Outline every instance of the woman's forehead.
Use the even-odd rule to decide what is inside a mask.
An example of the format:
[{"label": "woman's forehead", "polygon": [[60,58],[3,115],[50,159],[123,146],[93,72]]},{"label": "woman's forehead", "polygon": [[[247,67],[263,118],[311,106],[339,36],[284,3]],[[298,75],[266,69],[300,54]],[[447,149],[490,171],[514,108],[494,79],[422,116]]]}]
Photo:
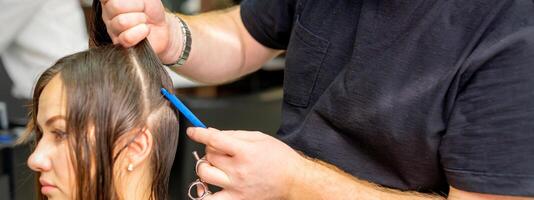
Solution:
[{"label": "woman's forehead", "polygon": [[66,116],[66,95],[65,90],[63,86],[63,82],[59,75],[55,75],[49,82],[45,87],[42,92],[39,98],[38,112],[36,113],[38,114],[37,118],[38,122],[43,123],[49,118],[55,116]]}]

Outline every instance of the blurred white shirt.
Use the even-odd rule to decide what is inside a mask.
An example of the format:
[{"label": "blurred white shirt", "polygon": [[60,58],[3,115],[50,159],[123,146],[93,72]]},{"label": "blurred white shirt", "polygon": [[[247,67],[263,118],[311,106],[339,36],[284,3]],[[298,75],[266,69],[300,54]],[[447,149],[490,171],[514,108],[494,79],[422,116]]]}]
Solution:
[{"label": "blurred white shirt", "polygon": [[84,17],[79,0],[0,0],[0,44],[0,56],[6,69],[14,84],[12,91],[13,97],[31,99],[32,88],[38,77],[43,71],[55,63],[59,58],[88,48],[88,40]]},{"label": "blurred white shirt", "polygon": [[[0,55],[7,72],[14,84],[11,92],[14,97],[28,99],[32,97],[33,87],[41,73],[56,62],[59,58],[88,49],[88,39],[84,16],[80,4],[80,0],[0,0]],[[197,86],[198,84],[178,75],[167,68],[175,87],[180,88]]]}]

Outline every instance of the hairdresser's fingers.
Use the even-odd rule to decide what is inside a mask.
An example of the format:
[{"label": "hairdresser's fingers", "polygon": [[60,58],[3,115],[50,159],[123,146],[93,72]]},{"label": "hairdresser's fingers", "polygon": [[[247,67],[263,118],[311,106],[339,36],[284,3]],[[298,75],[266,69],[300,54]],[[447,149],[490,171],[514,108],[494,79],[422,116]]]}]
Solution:
[{"label": "hairdresser's fingers", "polygon": [[119,42],[119,38],[112,32],[108,29],[107,28],[107,32],[111,39],[113,43],[114,44],[120,43]]},{"label": "hairdresser's fingers", "polygon": [[109,31],[114,34],[117,35],[127,30],[140,24],[146,24],[147,20],[147,16],[144,13],[140,12],[136,12],[132,13],[126,13],[118,15],[110,20],[108,25],[107,26]]},{"label": "hairdresser's fingers", "polygon": [[237,131],[236,131],[220,130],[212,127],[208,127],[207,129],[215,132],[216,133],[221,133],[232,136],[232,137],[236,135]]},{"label": "hairdresser's fingers", "polygon": [[206,153],[204,157],[211,165],[220,169],[226,173],[232,173],[235,168],[235,163],[233,157],[225,153],[208,146],[207,145],[205,151]]},{"label": "hairdresser's fingers", "polygon": [[249,134],[252,132],[250,131],[230,130],[225,130],[221,131],[217,129],[210,127],[209,126],[208,130],[218,131],[223,134],[228,135],[234,138],[243,140],[244,141],[251,141],[255,138],[252,138],[253,134]]},{"label": "hairdresser's fingers", "polygon": [[139,24],[121,33],[118,37],[118,39],[119,43],[125,47],[130,47],[135,45],[147,37],[150,32],[149,27],[145,24]]},{"label": "hairdresser's fingers", "polygon": [[107,15],[110,19],[120,14],[128,13],[133,12],[143,12],[145,8],[145,2],[142,0],[108,0],[106,3],[102,2],[103,10]]},{"label": "hairdresser's fingers", "polygon": [[217,192],[207,196],[202,200],[232,200],[237,199],[231,195],[233,194],[226,190],[222,190],[222,191]]},{"label": "hairdresser's fingers", "polygon": [[237,153],[241,152],[242,147],[244,144],[239,140],[234,138],[230,135],[224,134],[220,134],[223,132],[202,128],[192,128],[187,128],[187,133],[190,138],[195,141],[206,145],[214,148],[219,151],[224,152],[224,153],[232,156],[237,154]]},{"label": "hairdresser's fingers", "polygon": [[197,184],[196,188],[197,192],[197,197],[201,197],[202,196],[206,194],[204,194],[205,190],[205,187],[199,186]]},{"label": "hairdresser's fingers", "polygon": [[[204,192],[204,187],[202,187],[196,186],[197,193],[197,197],[199,197],[203,196]],[[189,192],[191,192],[190,190]]]},{"label": "hairdresser's fingers", "polygon": [[225,130],[220,132],[223,134],[228,135],[229,135],[236,139],[240,140],[244,142],[252,142],[257,140],[260,132],[256,131],[251,131],[233,130]]},{"label": "hairdresser's fingers", "polygon": [[230,174],[234,169],[235,164],[234,161],[231,156],[222,153],[210,151],[206,151],[205,159],[213,166],[218,168],[224,172]]},{"label": "hairdresser's fingers", "polygon": [[203,162],[199,164],[197,174],[200,179],[201,180],[206,183],[224,188],[228,186],[230,184],[230,180],[227,174],[218,168],[213,166],[207,162]]},{"label": "hairdresser's fingers", "polygon": [[219,131],[221,130],[211,127],[208,127],[208,130]]},{"label": "hairdresser's fingers", "polygon": [[206,154],[211,154],[209,153],[220,155],[225,155],[225,153],[212,147],[208,146],[206,146],[205,150]]},{"label": "hairdresser's fingers", "polygon": [[[102,12],[102,19],[105,24],[106,25],[106,30],[108,34],[112,40],[113,44],[117,44],[118,43],[118,39],[117,35],[108,28],[107,27],[110,27],[110,21],[111,21],[106,12]],[[101,4],[102,9],[103,9],[103,5]]]},{"label": "hairdresser's fingers", "polygon": [[106,25],[108,24],[111,19],[112,18],[108,16],[110,15],[104,10],[105,8],[104,9],[104,4],[102,3],[100,4],[102,11],[102,19]]}]

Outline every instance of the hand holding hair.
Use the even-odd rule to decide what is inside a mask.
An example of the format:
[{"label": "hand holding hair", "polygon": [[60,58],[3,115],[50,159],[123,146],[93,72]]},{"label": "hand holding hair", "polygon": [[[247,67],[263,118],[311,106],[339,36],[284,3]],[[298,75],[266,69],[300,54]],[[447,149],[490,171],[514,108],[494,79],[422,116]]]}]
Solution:
[{"label": "hand holding hair", "polygon": [[181,49],[181,37],[180,26],[175,21],[175,16],[171,13],[166,13],[163,5],[160,0],[98,0],[93,4],[100,4],[101,13],[96,13],[95,17],[101,17],[105,24],[110,38],[114,44],[120,44],[125,47],[130,47],[135,45],[147,37],[154,51],[163,63],[172,63],[177,60]]}]

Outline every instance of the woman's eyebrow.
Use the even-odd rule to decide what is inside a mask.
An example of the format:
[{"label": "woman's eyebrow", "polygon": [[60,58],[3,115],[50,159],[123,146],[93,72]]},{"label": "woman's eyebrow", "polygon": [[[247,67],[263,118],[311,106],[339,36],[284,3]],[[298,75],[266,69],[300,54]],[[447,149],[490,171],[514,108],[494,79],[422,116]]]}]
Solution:
[{"label": "woman's eyebrow", "polygon": [[[61,119],[64,120],[66,119],[65,116],[61,115],[56,115],[54,116],[53,116],[47,119],[46,123],[45,121],[45,126],[49,126],[56,121]],[[41,125],[38,120],[37,123],[37,129],[40,131],[42,131],[42,129]]]},{"label": "woman's eyebrow", "polygon": [[65,116],[61,115],[56,115],[54,116],[53,116],[49,118],[48,119],[45,123],[45,126],[49,126],[54,122],[58,120],[64,120],[66,119]]}]

